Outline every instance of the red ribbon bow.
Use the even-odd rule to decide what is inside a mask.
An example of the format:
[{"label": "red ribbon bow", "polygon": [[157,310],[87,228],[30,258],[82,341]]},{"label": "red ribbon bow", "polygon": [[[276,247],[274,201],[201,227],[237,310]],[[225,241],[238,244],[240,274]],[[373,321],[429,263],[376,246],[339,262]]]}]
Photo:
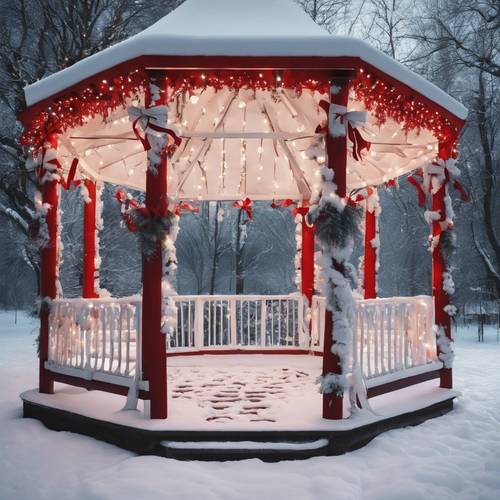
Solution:
[{"label": "red ribbon bow", "polygon": [[234,208],[238,208],[246,212],[247,215],[249,220],[253,220],[253,216],[252,201],[248,198],[246,198],[240,202],[234,202],[233,205]]},{"label": "red ribbon bow", "polygon": [[307,215],[309,211],[309,207],[304,206],[300,206],[300,207],[297,206],[292,209],[292,214],[294,218],[295,219],[297,215],[301,215],[303,218]]},{"label": "red ribbon bow", "polygon": [[277,202],[273,200],[270,207],[275,209],[281,207],[286,208],[294,204],[295,202],[291,199],[286,199]]},{"label": "red ribbon bow", "polygon": [[[147,124],[146,128],[148,128],[157,132],[165,133],[170,136],[173,140],[176,146],[180,146],[182,139],[178,136],[175,133],[172,129],[161,127],[152,123],[149,117],[147,119]],[[141,118],[137,118],[133,123],[132,127],[135,135],[137,139],[141,142],[143,146],[145,151],[149,151],[151,149],[151,145],[148,138],[147,133],[142,137],[138,129],[137,125],[140,119]]]},{"label": "red ribbon bow", "polygon": [[[408,180],[410,184],[414,186],[417,192],[418,196],[418,202],[420,207],[424,207],[426,200],[426,193],[424,189],[423,180],[424,174],[422,169],[418,169],[416,173],[408,176]],[[445,184],[451,181],[453,187],[459,194],[462,202],[468,202],[468,195],[465,189],[458,179],[452,179],[448,168],[443,167],[444,171],[444,182]],[[429,182],[429,188],[428,190],[430,193],[432,184],[433,183]],[[433,162],[433,166],[434,165],[440,166],[439,163]],[[428,175],[436,175],[438,174],[432,173]],[[420,177],[419,181],[416,176]]]},{"label": "red ribbon bow", "polygon": [[199,209],[198,207],[194,207],[190,204],[186,202],[181,202],[176,206],[174,211],[175,215],[180,216],[182,212],[184,212],[199,213]]},{"label": "red ribbon bow", "polygon": [[[173,139],[175,145],[179,146],[182,142],[181,138],[176,135],[174,131],[168,128],[160,126],[152,122],[152,120],[160,118],[160,115],[166,122],[167,111],[166,107],[160,112],[160,107],[155,107],[144,110],[143,108],[131,107],[128,114],[132,117],[136,116],[137,117],[133,122],[132,126],[135,136],[142,144],[145,151],[148,151],[152,148],[148,138],[147,130],[149,129],[160,133],[165,133]],[[138,128],[139,121],[145,133],[143,138]],[[156,110],[160,114],[158,116],[151,110]],[[149,111],[152,114],[148,114],[148,109]]]}]

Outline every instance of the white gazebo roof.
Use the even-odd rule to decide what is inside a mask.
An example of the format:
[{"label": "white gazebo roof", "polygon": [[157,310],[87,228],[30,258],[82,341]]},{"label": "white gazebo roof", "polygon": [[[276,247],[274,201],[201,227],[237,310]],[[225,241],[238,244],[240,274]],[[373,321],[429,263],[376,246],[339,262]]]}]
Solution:
[{"label": "white gazebo roof", "polygon": [[434,85],[391,58],[359,39],[329,35],[327,31],[315,24],[309,16],[292,0],[188,0],[179,7],[142,32],[25,88],[26,103],[30,106],[114,66],[141,56],[153,55],[174,56],[246,56],[263,57],[267,56],[314,57],[356,57],[368,63],[438,104],[460,119],[465,119],[467,112],[465,107]]},{"label": "white gazebo roof", "polygon": [[[54,99],[84,82],[99,78],[107,71],[120,71],[124,64],[131,68],[171,68],[203,73],[205,57],[212,62],[223,60],[225,70],[282,68],[270,65],[281,57],[293,62],[291,68],[300,71],[302,61],[309,62],[308,69],[372,68],[400,83],[407,93],[432,101],[433,111],[461,124],[468,112],[461,104],[432,84],[361,40],[332,36],[315,24],[293,0],[188,0],[178,8],[144,31],[130,38],[27,87],[25,91],[29,112],[40,111]],[[321,178],[320,170],[325,154],[321,135],[314,132],[326,116],[317,104],[328,97],[315,90],[303,89],[302,94],[281,86],[273,91],[223,88],[218,90],[208,86],[177,95],[170,105],[169,124],[184,140],[169,162],[168,193],[176,199],[235,200],[247,197],[254,199],[307,199]],[[60,152],[62,164],[68,167],[75,156],[80,159],[80,174],[141,190],[145,188],[146,154],[132,132],[126,109],[118,108],[104,120],[99,116],[66,131],[62,134]],[[369,115],[361,133],[372,145],[360,161],[354,158],[350,149],[347,168],[349,190],[378,184],[423,166],[435,157],[439,144],[430,130],[407,130],[390,118],[381,123]],[[350,110],[365,111],[364,104],[351,95],[348,106]],[[255,65],[246,65],[251,59]],[[201,63],[189,66],[192,61]]]}]

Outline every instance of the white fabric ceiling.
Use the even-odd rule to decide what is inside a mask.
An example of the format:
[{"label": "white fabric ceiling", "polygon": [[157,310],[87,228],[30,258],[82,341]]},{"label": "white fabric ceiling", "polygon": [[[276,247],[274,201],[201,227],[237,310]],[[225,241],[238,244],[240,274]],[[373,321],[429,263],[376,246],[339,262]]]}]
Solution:
[{"label": "white fabric ceiling", "polygon": [[[238,200],[249,196],[252,200],[279,199],[307,199],[318,184],[325,156],[322,136],[315,134],[315,128],[325,119],[325,113],[317,106],[320,99],[327,97],[311,91],[304,91],[299,97],[292,91],[281,89],[275,92],[244,90],[216,90],[209,87],[191,96],[182,93],[169,107],[169,124],[182,138],[182,144],[169,160],[168,177],[168,194],[174,198],[188,200]],[[120,109],[104,122],[99,117],[65,134],[61,150],[63,163],[68,166],[74,157],[80,158],[80,171],[93,178],[143,191],[145,184],[146,155],[140,142],[136,140],[126,110]],[[404,133],[399,125],[390,119],[380,128],[370,116],[361,132],[364,138],[373,143],[370,152],[364,152],[362,161],[353,160],[351,152],[348,159],[348,188],[352,189],[379,184],[422,166],[434,157],[437,149],[436,139],[427,131]],[[348,110],[363,110],[362,104],[351,99]]]}]

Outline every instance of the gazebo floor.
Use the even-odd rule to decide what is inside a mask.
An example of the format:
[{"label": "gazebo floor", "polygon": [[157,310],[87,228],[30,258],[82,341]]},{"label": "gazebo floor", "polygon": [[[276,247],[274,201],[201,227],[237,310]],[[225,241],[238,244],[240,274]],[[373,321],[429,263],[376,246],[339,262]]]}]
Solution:
[{"label": "gazebo floor", "polygon": [[319,455],[335,455],[361,447],[382,432],[390,429],[417,424],[429,418],[441,415],[452,409],[457,392],[438,388],[435,380],[370,399],[371,411],[360,411],[341,421],[329,421],[321,418],[322,399],[314,382],[321,369],[321,358],[304,355],[205,355],[172,357],[168,359],[169,418],[165,420],[151,420],[145,417],[141,401],[137,411],[123,411],[124,397],[112,394],[82,389],[58,384],[54,395],[41,394],[34,390],[23,393],[24,416],[39,419],[52,429],[76,432],[109,442],[138,453],[188,459],[224,459],[261,458],[267,460],[303,458]]}]

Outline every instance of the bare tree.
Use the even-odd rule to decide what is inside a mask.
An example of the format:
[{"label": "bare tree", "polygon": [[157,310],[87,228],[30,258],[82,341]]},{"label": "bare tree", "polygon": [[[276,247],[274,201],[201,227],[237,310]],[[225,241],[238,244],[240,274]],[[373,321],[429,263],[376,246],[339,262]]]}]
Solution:
[{"label": "bare tree", "polygon": [[322,26],[329,31],[333,31],[346,19],[348,8],[351,2],[347,0],[296,0],[311,18],[319,25]]},{"label": "bare tree", "polygon": [[23,92],[24,86],[65,67],[114,43],[142,28],[158,17],[160,5],[164,14],[181,2],[175,0],[161,1],[135,0],[80,0],[73,2],[62,0],[1,0],[0,37],[0,111],[2,118],[0,125],[0,218],[9,221],[18,232],[19,253],[24,255],[27,266],[39,275],[38,251],[31,245],[30,232],[37,220],[32,195],[37,186],[37,180],[32,169],[27,168],[24,159],[24,152],[19,143],[22,130],[15,118],[25,107]]}]

